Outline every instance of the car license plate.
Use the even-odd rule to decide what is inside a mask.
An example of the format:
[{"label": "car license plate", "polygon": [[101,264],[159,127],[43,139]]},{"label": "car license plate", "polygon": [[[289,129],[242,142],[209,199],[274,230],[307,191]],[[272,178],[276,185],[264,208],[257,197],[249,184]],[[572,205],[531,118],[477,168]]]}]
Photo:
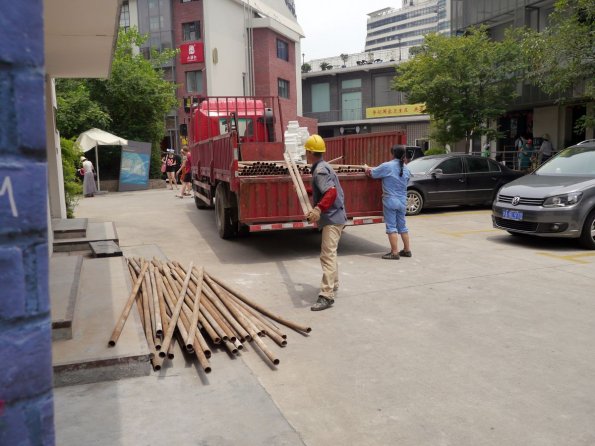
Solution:
[{"label": "car license plate", "polygon": [[522,221],[523,217],[523,212],[519,211],[511,210],[504,209],[506,210],[503,210],[502,217],[505,219],[513,220],[518,221]]}]

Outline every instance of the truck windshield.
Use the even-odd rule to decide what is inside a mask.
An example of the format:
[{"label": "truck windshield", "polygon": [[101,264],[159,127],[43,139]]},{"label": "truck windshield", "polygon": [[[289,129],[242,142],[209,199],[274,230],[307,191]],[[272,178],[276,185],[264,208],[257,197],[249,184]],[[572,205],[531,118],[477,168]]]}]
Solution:
[{"label": "truck windshield", "polygon": [[576,146],[565,149],[534,172],[536,175],[577,176],[586,176],[595,177],[595,146],[586,147],[582,146]]},{"label": "truck windshield", "polygon": [[[252,122],[253,120],[249,118],[240,118],[237,120],[238,126],[238,134],[242,136],[252,136],[252,132],[253,126]],[[229,133],[228,124],[228,120],[225,118],[220,118],[219,122],[219,126],[220,134]]]}]

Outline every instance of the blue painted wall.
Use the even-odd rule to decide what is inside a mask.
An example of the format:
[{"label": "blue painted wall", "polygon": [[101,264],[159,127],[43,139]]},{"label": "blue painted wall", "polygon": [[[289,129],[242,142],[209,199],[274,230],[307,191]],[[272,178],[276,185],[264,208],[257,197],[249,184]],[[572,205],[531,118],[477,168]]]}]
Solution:
[{"label": "blue painted wall", "polygon": [[54,445],[51,353],[51,335],[48,287],[47,194],[47,174],[44,107],[44,69],[43,0],[28,0],[24,1],[0,0],[0,365],[0,445]]}]

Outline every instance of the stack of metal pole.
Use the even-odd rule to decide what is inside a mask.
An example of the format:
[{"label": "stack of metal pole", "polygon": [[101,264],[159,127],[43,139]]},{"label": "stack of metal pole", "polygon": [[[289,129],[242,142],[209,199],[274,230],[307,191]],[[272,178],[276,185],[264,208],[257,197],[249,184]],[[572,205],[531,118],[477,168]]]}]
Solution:
[{"label": "stack of metal pole", "polygon": [[[273,161],[269,162],[248,162],[244,161],[239,163],[238,170],[238,176],[252,176],[275,175],[289,175],[290,173],[287,164],[283,162],[277,162]],[[333,165],[337,173],[361,173],[365,172],[364,167],[359,165]],[[308,175],[312,173],[312,166],[310,165],[296,164],[297,169],[301,175]]]},{"label": "stack of metal pole", "polygon": [[233,355],[238,355],[246,343],[253,343],[273,365],[281,363],[276,354],[270,350],[263,339],[268,337],[281,347],[287,346],[287,337],[275,323],[283,325],[301,333],[309,333],[311,328],[290,321],[265,309],[228,284],[211,275],[201,267],[195,267],[192,262],[186,268],[178,262],[166,262],[156,259],[126,258],[133,284],[133,288],[109,341],[108,345],[115,346],[132,307],[136,303],[147,341],[154,370],[160,370],[165,360],[174,358],[173,345],[177,340],[181,348],[196,356],[205,373],[211,373],[209,359],[212,354],[211,345],[222,345]]}]

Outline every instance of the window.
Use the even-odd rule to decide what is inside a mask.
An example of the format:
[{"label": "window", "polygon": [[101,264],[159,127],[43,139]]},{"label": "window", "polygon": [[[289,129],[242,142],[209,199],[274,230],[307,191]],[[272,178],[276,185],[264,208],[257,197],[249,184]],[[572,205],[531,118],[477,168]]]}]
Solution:
[{"label": "window", "polygon": [[311,89],[312,105],[311,112],[326,112],[330,111],[330,83],[318,83],[316,84],[312,84]]},{"label": "window", "polygon": [[156,32],[160,30],[160,17],[158,16],[152,16],[149,18],[150,22],[150,31],[152,32]]},{"label": "window", "polygon": [[492,172],[500,172],[501,170],[500,164],[490,159],[488,159],[490,170]]},{"label": "window", "polygon": [[130,27],[130,19],[129,2],[125,0],[122,4],[121,12],[120,17],[120,26],[124,31],[128,31]]},{"label": "window", "polygon": [[289,81],[282,79],[278,78],[278,96],[284,98],[289,98]]},{"label": "window", "polygon": [[467,160],[468,173],[485,173],[490,171],[490,169],[487,158],[476,156],[478,157],[468,157]]},{"label": "window", "polygon": [[201,36],[200,29],[200,21],[195,21],[193,22],[183,23],[182,28],[183,40],[186,41],[196,40],[200,40]]},{"label": "window", "polygon": [[342,120],[357,120],[362,119],[362,95],[361,91],[356,92],[343,93],[341,96],[342,98]]},{"label": "window", "polygon": [[342,89],[346,89],[361,88],[361,79],[351,79],[347,80],[343,80],[341,84],[342,88]]},{"label": "window", "polygon": [[202,93],[203,87],[202,71],[188,71],[184,74],[186,74],[186,91],[189,93]]},{"label": "window", "polygon": [[385,76],[377,76],[373,78],[373,106],[377,107],[381,106],[396,105],[400,105],[404,103],[401,93],[393,90],[392,88],[393,76],[383,75]]},{"label": "window", "polygon": [[286,61],[289,61],[289,44],[283,40],[277,39],[277,57]]},{"label": "window", "polygon": [[459,157],[454,157],[446,160],[439,164],[436,168],[438,169],[442,169],[443,174],[462,174],[463,170],[462,165],[462,159]]}]

